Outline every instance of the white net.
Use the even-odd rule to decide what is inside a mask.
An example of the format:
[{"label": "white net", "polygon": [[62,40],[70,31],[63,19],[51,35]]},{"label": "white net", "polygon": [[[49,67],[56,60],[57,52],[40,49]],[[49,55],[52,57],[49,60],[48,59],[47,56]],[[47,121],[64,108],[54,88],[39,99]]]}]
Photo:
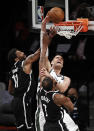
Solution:
[{"label": "white net", "polygon": [[67,26],[55,26],[55,28],[57,31],[57,33],[58,35],[66,37],[67,39],[71,39],[73,35],[74,36],[75,36],[82,30],[83,26],[84,25],[79,24],[79,26],[77,26],[75,30],[74,28],[76,27],[73,26],[75,25]]}]

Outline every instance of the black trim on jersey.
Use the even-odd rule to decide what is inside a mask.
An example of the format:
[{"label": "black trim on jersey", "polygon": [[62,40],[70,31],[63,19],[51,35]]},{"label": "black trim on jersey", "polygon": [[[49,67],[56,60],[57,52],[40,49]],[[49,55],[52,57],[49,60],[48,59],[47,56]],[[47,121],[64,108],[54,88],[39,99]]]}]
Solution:
[{"label": "black trim on jersey", "polygon": [[66,124],[62,121],[59,121],[62,123],[64,131],[69,131],[67,128]]},{"label": "black trim on jersey", "polygon": [[44,90],[45,93],[50,93],[51,92],[55,93],[59,92],[59,90],[53,91],[47,91],[42,88],[39,90]]}]

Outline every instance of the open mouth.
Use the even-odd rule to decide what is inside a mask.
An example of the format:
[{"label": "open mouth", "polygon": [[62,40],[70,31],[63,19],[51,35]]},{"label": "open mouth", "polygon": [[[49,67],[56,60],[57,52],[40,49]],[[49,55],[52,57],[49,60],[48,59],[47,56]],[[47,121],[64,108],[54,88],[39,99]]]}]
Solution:
[{"label": "open mouth", "polygon": [[57,63],[61,64],[61,62],[57,62]]}]

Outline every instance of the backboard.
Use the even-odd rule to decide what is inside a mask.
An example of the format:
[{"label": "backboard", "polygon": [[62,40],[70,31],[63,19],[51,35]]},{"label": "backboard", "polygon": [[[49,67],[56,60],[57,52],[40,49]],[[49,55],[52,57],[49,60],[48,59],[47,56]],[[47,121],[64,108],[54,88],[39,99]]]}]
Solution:
[{"label": "backboard", "polygon": [[[32,10],[32,27],[30,28],[35,29],[40,29],[41,27],[41,22],[46,13],[45,12],[45,8],[43,4],[39,4],[39,0],[29,0],[29,3],[30,1],[32,8],[31,6]],[[63,0],[64,2],[64,6],[63,4],[64,8],[65,16],[65,21],[70,21],[74,19],[71,17],[71,9],[70,9],[72,5],[72,1],[75,1],[73,0]],[[91,4],[91,5],[88,6],[88,9],[91,13],[93,17],[93,19],[89,20],[88,25],[88,30],[93,30],[94,32],[94,5],[92,5],[92,3],[88,3]],[[48,29],[54,24],[50,23],[48,24],[47,25],[47,29]],[[43,0],[44,2],[45,4],[45,0]],[[79,5],[82,4],[81,2]],[[77,1],[79,0],[75,0]],[[74,11],[73,13],[75,13]],[[75,14],[74,15],[75,17]]]}]

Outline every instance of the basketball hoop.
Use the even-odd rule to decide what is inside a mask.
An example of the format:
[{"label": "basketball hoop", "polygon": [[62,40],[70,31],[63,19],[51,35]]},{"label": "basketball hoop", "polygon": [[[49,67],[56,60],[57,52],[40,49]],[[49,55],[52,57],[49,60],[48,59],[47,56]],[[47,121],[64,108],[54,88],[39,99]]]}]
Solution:
[{"label": "basketball hoop", "polygon": [[88,30],[88,19],[82,19],[78,18],[77,21],[67,21],[61,22],[57,24],[54,24],[55,28],[57,31],[57,33],[58,35],[66,37],[67,39],[71,39],[73,35],[74,36],[75,36],[80,32],[87,32]]}]

